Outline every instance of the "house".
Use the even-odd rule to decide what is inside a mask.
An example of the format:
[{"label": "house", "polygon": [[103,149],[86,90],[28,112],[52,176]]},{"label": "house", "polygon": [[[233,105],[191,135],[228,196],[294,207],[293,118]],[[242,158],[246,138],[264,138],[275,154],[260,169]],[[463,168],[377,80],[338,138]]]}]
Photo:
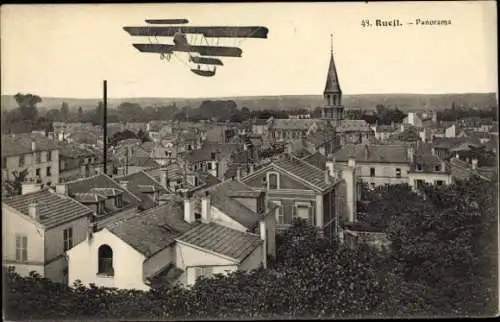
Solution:
[{"label": "house", "polygon": [[233,154],[242,150],[242,147],[236,144],[222,144],[209,142],[205,142],[201,148],[197,150],[187,152],[182,154],[182,158],[185,163],[188,170],[196,172],[200,170],[205,171],[220,179],[223,179],[224,175],[227,170]]},{"label": "house", "polygon": [[271,118],[269,121],[269,125],[268,132],[271,137],[273,141],[285,141],[302,138],[308,135],[308,133],[313,133],[320,128],[324,128],[326,126],[324,120],[312,119],[279,119]]},{"label": "house", "polygon": [[412,147],[408,148],[408,153],[410,164],[410,168],[408,172],[408,184],[415,190],[421,188],[424,184],[447,185],[453,183],[453,178],[452,178],[450,165],[443,159],[437,156],[434,151],[430,146],[425,145],[417,151]]},{"label": "house", "polygon": [[372,127],[372,128],[374,132],[374,136],[377,141],[383,142],[387,141],[391,136],[397,133],[398,133],[399,128],[397,126],[393,125],[376,125]]},{"label": "house", "polygon": [[2,228],[3,266],[13,266],[20,275],[27,277],[32,270],[56,282],[67,282],[67,266],[65,256],[65,251],[85,240],[94,211],[67,196],[60,195],[47,188],[37,191],[2,200]]},{"label": "house", "polygon": [[403,124],[411,125],[418,128],[422,127],[422,121],[421,117],[418,116],[418,113],[414,112],[409,112],[407,116],[403,119]]},{"label": "house", "polygon": [[[319,168],[288,153],[283,153],[278,160],[274,160],[268,164],[256,170],[242,179],[242,182],[256,190],[266,192],[266,203],[272,203],[278,206],[275,212],[277,229],[282,230],[290,227],[296,217],[306,219],[310,224],[322,229],[328,235],[334,237],[338,231],[338,219],[347,216],[352,216],[352,207],[344,205],[347,199],[353,199],[351,178],[341,177],[336,174],[332,177],[328,170]],[[347,169],[343,176],[349,176]]]},{"label": "house", "polygon": [[154,178],[143,171],[139,171],[125,176],[118,177],[114,177],[114,180],[118,182],[122,188],[125,188],[140,199],[139,208],[142,209],[149,209],[155,207],[161,203],[162,196],[169,193],[167,185],[164,186]]},{"label": "house", "polygon": [[498,178],[498,166],[483,166],[477,158],[466,160],[461,159],[458,155],[451,158],[449,162],[450,166],[451,175],[454,180],[466,180],[472,177],[478,177],[484,180],[490,181],[494,179]]},{"label": "house", "polygon": [[2,167],[5,179],[10,181],[14,180],[16,175],[24,170],[28,171],[26,179],[37,183],[41,183],[49,185],[54,184],[59,182],[59,151],[55,142],[41,135],[21,134],[13,135],[2,135]]},{"label": "house", "polygon": [[90,208],[95,212],[95,226],[99,229],[106,224],[135,213],[139,210],[142,200],[110,177],[104,174],[99,174],[87,178],[83,178],[68,182],[63,183],[56,185],[56,192],[69,197]]},{"label": "house", "polygon": [[116,175],[124,175],[133,173],[157,166],[159,165],[152,157],[152,153],[148,152],[142,147],[140,142],[136,142],[125,140],[130,142],[127,144],[121,145],[122,141],[120,142],[120,146],[114,149],[112,154],[110,154],[110,160],[113,160],[114,166],[116,169]]},{"label": "house", "polygon": [[378,144],[366,144],[364,145],[346,145],[333,154],[332,163],[341,169],[346,166],[349,158],[355,159],[357,167],[357,175],[364,183],[368,184],[371,189],[381,185],[408,183],[408,173],[410,166],[408,153],[406,145]]},{"label": "house", "polygon": [[340,145],[351,144],[365,144],[373,141],[374,136],[374,132],[368,123],[364,120],[352,120],[346,119],[341,121],[339,126],[336,127],[336,131],[340,141]]},{"label": "house", "polygon": [[[267,265],[267,253],[268,237],[273,235],[268,230],[267,219],[274,216],[265,214],[258,216],[251,214],[257,221],[258,233],[251,233],[230,227],[232,222],[225,223],[225,219],[235,216],[243,217],[242,213],[226,213],[220,209],[219,196],[213,198],[207,190],[202,195],[199,209],[195,204],[195,199],[186,189],[183,202],[172,201],[138,214],[133,215],[108,225],[101,230],[88,236],[86,240],[67,252],[69,260],[69,281],[79,279],[85,284],[93,283],[99,286],[115,287],[125,289],[149,290],[155,279],[164,283],[188,286],[193,285],[199,276],[209,276],[220,273],[224,274],[238,270],[250,270]],[[200,215],[196,216],[198,210]]]},{"label": "house", "polygon": [[59,172],[61,182],[73,180],[83,177],[87,177],[94,174],[99,163],[99,159],[96,151],[89,149],[77,144],[71,143],[58,144],[59,154]]},{"label": "house", "polygon": [[268,119],[253,119],[252,122],[252,128],[251,130],[253,134],[262,136],[264,137],[268,135],[269,121]]}]

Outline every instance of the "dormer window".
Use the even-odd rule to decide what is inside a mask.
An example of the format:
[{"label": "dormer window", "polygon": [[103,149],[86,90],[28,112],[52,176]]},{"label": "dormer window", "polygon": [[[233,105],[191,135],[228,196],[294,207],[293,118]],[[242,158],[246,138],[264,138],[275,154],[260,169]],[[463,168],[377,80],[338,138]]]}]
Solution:
[{"label": "dormer window", "polygon": [[211,152],[211,160],[216,160],[216,153],[215,152]]},{"label": "dormer window", "polygon": [[423,168],[421,164],[416,164],[416,170],[419,171],[423,171]]},{"label": "dormer window", "polygon": [[435,165],[434,167],[434,171],[437,172],[439,172],[441,170],[441,166],[439,165]]}]

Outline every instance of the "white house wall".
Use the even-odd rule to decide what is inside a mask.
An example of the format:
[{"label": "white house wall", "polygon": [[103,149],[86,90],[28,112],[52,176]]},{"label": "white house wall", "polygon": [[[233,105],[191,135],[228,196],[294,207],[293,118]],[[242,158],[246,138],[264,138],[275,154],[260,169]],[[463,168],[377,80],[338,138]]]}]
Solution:
[{"label": "white house wall", "polygon": [[[80,280],[85,286],[92,282],[98,286],[109,287],[113,287],[125,289],[130,289],[149,290],[148,286],[144,284],[143,275],[143,264],[145,257],[136,250],[106,229],[104,229],[92,235],[93,237],[84,241],[68,251],[69,281],[70,286],[76,280]],[[110,277],[98,275],[98,250],[100,246],[106,244],[113,250],[113,262],[114,276]]]},{"label": "white house wall", "polygon": [[[43,268],[45,259],[44,248],[44,230],[33,223],[29,221],[29,217],[25,219],[21,216],[27,216],[19,213],[10,207],[2,205],[2,237],[3,259],[3,264],[6,266],[15,266],[17,271],[21,274],[26,275],[32,270],[36,269],[40,275],[44,275]],[[16,261],[16,234],[27,236],[27,262],[21,263]]]}]

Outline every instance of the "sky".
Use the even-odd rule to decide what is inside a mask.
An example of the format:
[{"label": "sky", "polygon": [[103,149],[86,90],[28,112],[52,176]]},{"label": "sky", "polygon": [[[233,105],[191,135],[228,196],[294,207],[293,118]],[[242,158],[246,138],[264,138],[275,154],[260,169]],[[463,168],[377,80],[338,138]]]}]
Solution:
[{"label": "sky", "polygon": [[[45,97],[95,98],[102,96],[102,80],[108,80],[108,96],[112,98],[137,97],[215,97],[277,95],[321,95],[324,88],[330,53],[330,34],[333,34],[334,57],[343,94],[387,93],[446,93],[497,92],[497,64],[496,7],[494,1],[445,2],[326,3],[232,3],[196,4],[149,4],[5,5],[1,7],[1,92],[6,95],[21,92],[29,92]],[[121,27],[146,25],[144,18],[186,18],[193,25],[265,26],[269,28],[268,39],[246,39],[241,42],[243,58],[226,58],[214,77],[204,78],[190,72],[182,55],[167,63],[156,54],[140,53],[131,45],[135,42],[148,42],[147,37],[131,37]],[[404,27],[362,27],[362,19],[400,20]],[[405,24],[416,19],[451,20],[451,25],[418,26]],[[221,40],[220,45],[235,45],[234,40]],[[172,43],[172,38],[163,38],[161,43]]]}]

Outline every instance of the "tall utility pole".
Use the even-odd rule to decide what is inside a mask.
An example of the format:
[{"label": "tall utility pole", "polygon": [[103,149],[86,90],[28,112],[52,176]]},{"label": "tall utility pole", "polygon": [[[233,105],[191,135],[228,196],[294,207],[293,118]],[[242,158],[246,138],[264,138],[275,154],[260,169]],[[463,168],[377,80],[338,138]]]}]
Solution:
[{"label": "tall utility pole", "polygon": [[107,80],[104,80],[103,83],[103,153],[104,167],[103,165],[104,174],[108,175],[107,168]]}]

